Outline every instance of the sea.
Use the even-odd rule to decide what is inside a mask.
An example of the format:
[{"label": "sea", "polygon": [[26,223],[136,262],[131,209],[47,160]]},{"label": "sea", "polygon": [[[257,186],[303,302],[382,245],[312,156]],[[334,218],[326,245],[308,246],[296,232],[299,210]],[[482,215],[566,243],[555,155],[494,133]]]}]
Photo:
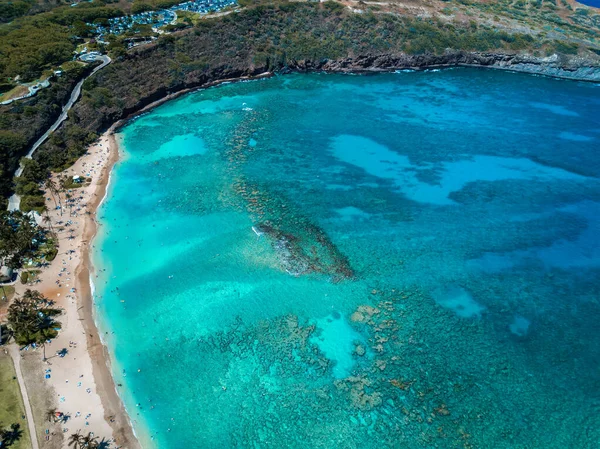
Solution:
[{"label": "sea", "polygon": [[576,2],[587,6],[598,8],[600,8],[600,0],[576,0]]},{"label": "sea", "polygon": [[594,449],[600,447],[600,85],[484,69],[462,68],[372,75],[294,74],[224,85],[189,93],[131,121],[120,132],[122,157],[114,168],[107,196],[99,211],[100,231],[94,242],[95,315],[109,351],[115,382],[144,449],[170,449],[408,449],[419,448]]}]

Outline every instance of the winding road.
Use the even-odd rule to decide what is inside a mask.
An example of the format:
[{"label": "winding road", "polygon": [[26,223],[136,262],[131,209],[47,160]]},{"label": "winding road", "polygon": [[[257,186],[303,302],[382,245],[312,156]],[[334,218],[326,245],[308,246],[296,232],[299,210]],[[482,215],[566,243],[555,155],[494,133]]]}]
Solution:
[{"label": "winding road", "polygon": [[[91,73],[86,77],[79,81],[73,90],[69,99],[63,108],[61,113],[55,122],[33,145],[25,156],[25,158],[30,159],[39,146],[58,128],[63,121],[67,119],[68,112],[80,96],[83,83],[90,77],[110,63],[111,59],[105,55],[97,56],[97,60],[102,60],[102,64],[93,69]],[[9,198],[8,207],[8,211],[19,210],[21,198],[15,193]],[[24,167],[21,163],[14,175],[16,177],[21,176]]]}]

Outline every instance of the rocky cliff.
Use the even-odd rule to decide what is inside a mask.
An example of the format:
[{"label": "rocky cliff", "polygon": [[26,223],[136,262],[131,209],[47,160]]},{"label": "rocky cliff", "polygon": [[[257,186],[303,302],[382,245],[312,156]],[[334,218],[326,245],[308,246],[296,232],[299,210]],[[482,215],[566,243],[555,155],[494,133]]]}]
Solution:
[{"label": "rocky cliff", "polygon": [[407,69],[420,69],[464,66],[494,68],[575,80],[600,82],[600,62],[596,59],[553,54],[547,57],[538,57],[526,54],[486,53],[455,51],[448,51],[441,55],[416,55],[402,54],[392,55],[388,54],[370,55],[314,62],[309,60],[297,61],[290,64],[283,70],[310,71],[318,70],[336,72],[366,72],[389,71]]}]

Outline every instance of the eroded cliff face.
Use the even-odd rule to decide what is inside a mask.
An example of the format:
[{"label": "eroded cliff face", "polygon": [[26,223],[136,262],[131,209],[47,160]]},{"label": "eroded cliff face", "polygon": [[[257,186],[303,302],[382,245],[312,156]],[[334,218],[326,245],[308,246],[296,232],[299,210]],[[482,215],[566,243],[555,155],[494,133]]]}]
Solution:
[{"label": "eroded cliff face", "polygon": [[555,54],[548,57],[537,57],[525,54],[481,53],[454,51],[449,51],[442,55],[410,55],[406,54],[390,55],[386,54],[351,57],[335,60],[325,60],[317,62],[304,60],[289,65],[287,70],[306,71],[319,70],[337,72],[386,71],[406,69],[424,69],[438,67],[474,66],[509,70],[556,77],[588,81],[600,81],[600,61],[596,59],[580,57],[571,57]]},{"label": "eroded cliff face", "polygon": [[[335,73],[364,73],[385,72],[407,69],[421,70],[435,68],[469,66],[508,70],[581,81],[600,82],[600,58],[559,55],[555,54],[547,57],[537,57],[532,55],[485,52],[448,51],[442,55],[425,54],[421,55],[397,54],[377,54],[348,57],[339,59],[305,60],[292,61],[274,72],[281,73],[323,71]],[[216,67],[198,76],[191,75],[168,87],[160,86],[150,90],[149,95],[130,102],[122,111],[115,110],[113,114],[102,117],[103,122],[100,128],[106,128],[117,120],[131,117],[149,105],[196,88],[206,87],[222,80],[229,80],[239,78],[250,78],[264,75],[270,69],[266,66],[235,64]]]},{"label": "eroded cliff face", "polygon": [[[583,81],[600,82],[600,56],[590,53],[586,57],[559,55],[539,57],[524,53],[495,51],[491,52],[473,52],[449,50],[442,54],[429,54],[411,55],[401,52],[380,53],[374,52],[354,53],[349,51],[347,56],[334,58],[306,59],[285,58],[286,63],[275,63],[267,59],[264,63],[256,63],[256,55],[248,51],[231,56],[226,55],[210,64],[201,64],[190,56],[190,60],[184,71],[173,63],[175,56],[174,49],[150,46],[114,62],[90,79],[89,87],[83,91],[82,99],[71,109],[70,118],[57,132],[59,145],[48,140],[37,152],[37,159],[50,161],[49,166],[62,166],[68,162],[64,148],[85,148],[78,136],[82,135],[81,129],[95,133],[103,132],[116,123],[123,124],[128,119],[155,105],[197,88],[207,87],[226,80],[249,79],[274,73],[322,71],[342,73],[371,73],[409,69],[419,69],[466,66],[494,68]],[[68,133],[68,127],[77,127],[75,132]],[[184,47],[189,52],[191,47]]]},{"label": "eroded cliff face", "polygon": [[[397,54],[378,54],[355,56],[338,59],[325,59],[314,61],[309,59],[293,61],[274,72],[280,73],[322,71],[341,73],[384,72],[407,69],[422,70],[432,68],[468,66],[501,69],[583,81],[600,82],[600,58],[559,55],[555,54],[547,57],[538,57],[526,54],[484,53],[457,51],[449,51],[442,55],[425,54],[421,55]],[[149,95],[130,102],[122,111],[115,110],[113,115],[105,116],[101,127],[106,127],[118,120],[134,115],[147,106],[169,96],[196,88],[204,87],[223,80],[259,76],[270,70],[267,66],[232,64],[233,65],[216,67],[197,76],[191,75],[168,87],[160,86],[149,90]]]}]

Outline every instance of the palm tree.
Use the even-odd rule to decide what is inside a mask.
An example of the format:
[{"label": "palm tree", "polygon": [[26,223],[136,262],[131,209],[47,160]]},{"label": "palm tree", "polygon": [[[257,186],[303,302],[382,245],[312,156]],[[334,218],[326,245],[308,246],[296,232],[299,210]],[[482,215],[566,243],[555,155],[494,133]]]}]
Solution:
[{"label": "palm tree", "polygon": [[53,329],[45,328],[47,329],[42,329],[38,331],[35,341],[36,345],[42,346],[43,354],[43,361],[45,362],[47,359],[45,349],[46,342],[57,336],[56,335],[56,331],[52,328]]},{"label": "palm tree", "polygon": [[57,409],[56,408],[52,408],[47,411],[46,416],[48,419],[48,421],[53,422],[55,421]]},{"label": "palm tree", "polygon": [[78,431],[75,433],[70,435],[68,445],[72,446],[76,449],[97,449],[99,446],[98,437],[89,432],[88,435],[84,436]]},{"label": "palm tree", "polygon": [[62,312],[58,309],[52,308],[52,303],[39,292],[27,289],[21,298],[17,298],[8,308],[7,320],[14,333],[15,342],[20,345],[38,344],[42,346],[44,360],[46,360],[45,347],[46,342],[51,339],[56,337],[61,326],[60,322],[55,320],[54,317]]},{"label": "palm tree", "polygon": [[23,259],[31,256],[33,251],[42,237],[40,229],[30,217],[18,211],[2,211],[0,214],[0,257],[6,260],[6,265],[12,268],[18,268],[21,266]]},{"label": "palm tree", "polygon": [[20,424],[16,423],[10,424],[10,430],[4,429],[0,429],[0,446],[7,447],[11,446],[21,438],[23,434],[23,430],[20,429]]},{"label": "palm tree", "polygon": [[[45,181],[44,183],[44,187],[51,195],[55,203],[55,207],[60,204],[60,197],[57,185],[56,184],[52,177],[48,177]],[[56,195],[58,196],[58,204],[57,203],[55,194]]]},{"label": "palm tree", "polygon": [[43,222],[47,224],[49,228],[51,233],[54,234],[52,226],[52,220],[48,213],[48,211],[46,207],[44,211],[45,212],[45,216],[43,218]]},{"label": "palm tree", "polygon": [[66,203],[68,204],[69,208],[69,216],[72,216],[72,206],[70,202],[71,196],[71,194],[67,192],[65,193]]},{"label": "palm tree", "polygon": [[[67,176],[62,175],[59,179],[60,190],[58,190],[58,196],[60,201],[60,192],[61,192],[65,193],[65,197],[67,201],[67,196],[68,194],[66,193],[68,189],[67,187],[69,184],[69,180]],[[62,204],[61,206],[61,217],[62,215]]]},{"label": "palm tree", "polygon": [[79,430],[75,433],[70,435],[68,444],[69,446],[73,446],[75,449],[80,448],[82,448],[81,443],[84,437],[81,434]]},{"label": "palm tree", "polygon": [[98,439],[100,439],[96,436],[92,436],[94,435],[90,432],[87,436],[83,437],[82,442],[82,446],[80,447],[87,449],[96,449],[98,446]]}]

